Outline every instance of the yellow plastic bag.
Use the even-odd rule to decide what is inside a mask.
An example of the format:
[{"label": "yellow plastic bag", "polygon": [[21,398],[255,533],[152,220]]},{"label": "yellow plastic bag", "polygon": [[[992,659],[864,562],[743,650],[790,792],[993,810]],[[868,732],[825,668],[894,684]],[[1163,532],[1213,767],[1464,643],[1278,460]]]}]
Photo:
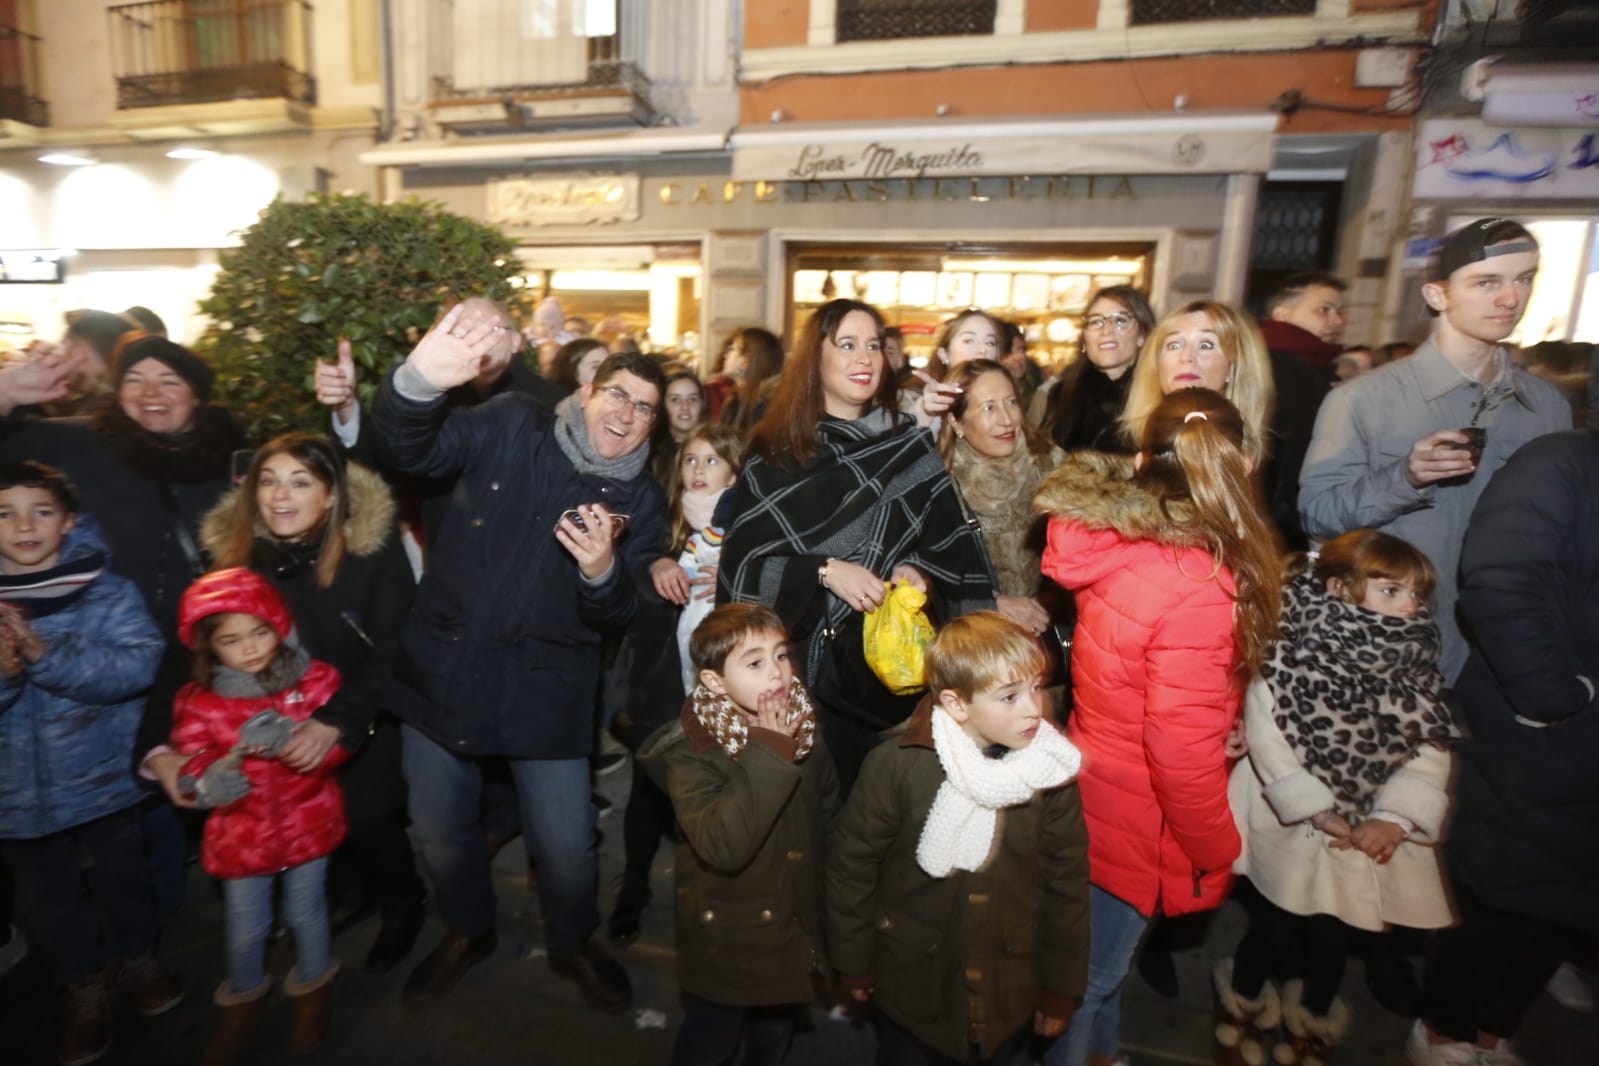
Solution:
[{"label": "yellow plastic bag", "polygon": [[924,652],[934,636],[934,628],[923,610],[927,600],[926,594],[901,581],[891,586],[888,596],[880,607],[866,614],[863,628],[865,661],[887,688],[897,695],[908,695],[925,689]]}]

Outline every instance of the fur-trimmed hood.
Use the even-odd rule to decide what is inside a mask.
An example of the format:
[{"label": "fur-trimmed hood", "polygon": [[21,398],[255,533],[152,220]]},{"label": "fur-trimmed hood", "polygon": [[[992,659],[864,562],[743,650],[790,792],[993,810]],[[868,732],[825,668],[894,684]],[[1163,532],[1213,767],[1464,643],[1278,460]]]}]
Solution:
[{"label": "fur-trimmed hood", "polygon": [[1152,492],[1134,481],[1134,458],[1094,452],[1073,452],[1043,482],[1033,500],[1034,511],[1054,517],[1074,520],[1088,529],[1112,529],[1128,540],[1150,540],[1175,546],[1208,548],[1209,542],[1202,528],[1190,524],[1193,510],[1185,501],[1171,501],[1164,506]]},{"label": "fur-trimmed hood", "polygon": [[[391,491],[380,475],[357,463],[348,463],[346,477],[350,498],[344,530],[347,550],[353,556],[370,556],[380,551],[392,533],[396,514],[396,505]],[[233,487],[206,516],[201,527],[201,545],[213,558],[237,531],[237,523],[242,520],[237,498],[243,487]],[[251,513],[257,537],[262,535],[260,524]]]}]

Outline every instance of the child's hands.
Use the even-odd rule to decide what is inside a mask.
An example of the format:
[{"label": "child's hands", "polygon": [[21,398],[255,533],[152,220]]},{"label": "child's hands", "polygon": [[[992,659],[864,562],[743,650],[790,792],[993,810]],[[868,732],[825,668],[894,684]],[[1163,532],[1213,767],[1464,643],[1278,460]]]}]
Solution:
[{"label": "child's hands", "polygon": [[1403,827],[1395,823],[1382,819],[1372,818],[1362,822],[1351,831],[1351,844],[1379,864],[1385,864],[1391,859],[1398,845],[1404,841],[1407,835]]},{"label": "child's hands", "polygon": [[251,791],[251,785],[241,768],[243,754],[232,753],[207,767],[199,778],[183,777],[180,781],[180,789],[187,785],[186,791],[191,792],[194,798],[193,806],[200,809],[207,809],[227,806],[241,799]]},{"label": "child's hands", "polygon": [[650,567],[650,575],[656,591],[663,599],[676,604],[683,605],[687,603],[690,595],[691,584],[686,572],[674,558],[660,558]]},{"label": "child's hands", "polygon": [[280,762],[299,773],[307,773],[317,768],[341,738],[340,730],[311,718],[294,725],[288,742],[279,755]]},{"label": "child's hands", "polygon": [[867,1004],[872,1001],[874,994],[874,986],[870,986],[863,987],[851,988],[849,992],[851,997],[856,1003]]},{"label": "child's hands", "polygon": [[1247,739],[1244,719],[1241,715],[1233,723],[1224,741],[1224,757],[1230,761],[1241,759],[1249,754],[1249,747]]},{"label": "child's hands", "polygon": [[0,630],[0,675],[9,680],[17,677],[24,671],[24,663],[15,636],[8,630]]},{"label": "child's hands", "polygon": [[37,663],[44,653],[45,647],[21,610],[13,604],[0,602],[0,627],[3,627],[5,640],[21,658],[24,664]]},{"label": "child's hands", "polygon": [[699,568],[697,575],[689,583],[693,593],[693,598],[700,601],[713,599],[716,593],[716,586],[718,570],[717,566],[711,565]]},{"label": "child's hands", "polygon": [[1075,1007],[1064,1017],[1058,1017],[1046,1014],[1040,1010],[1035,1010],[1033,1029],[1036,1035],[1048,1038],[1056,1037],[1064,1033],[1070,1022],[1072,1016],[1075,1012]]},{"label": "child's hands", "polygon": [[1328,846],[1337,849],[1347,849],[1351,847],[1351,827],[1343,817],[1330,810],[1310,818],[1311,825],[1334,839]]},{"label": "child's hands", "polygon": [[792,699],[790,691],[785,688],[779,692],[764,693],[758,698],[756,713],[749,716],[751,725],[790,737],[796,736],[797,723],[790,721]]}]

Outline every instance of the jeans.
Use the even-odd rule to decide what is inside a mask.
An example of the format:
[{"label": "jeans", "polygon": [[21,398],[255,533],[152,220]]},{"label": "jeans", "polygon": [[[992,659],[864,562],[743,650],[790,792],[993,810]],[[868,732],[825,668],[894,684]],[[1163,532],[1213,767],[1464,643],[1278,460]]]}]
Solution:
[{"label": "jeans", "polygon": [[[230,989],[237,996],[258,988],[264,980],[266,943],[273,926],[272,898],[274,874],[223,880],[226,940]],[[297,955],[296,970],[300,982],[312,981],[326,973],[330,963],[330,937],[325,885],[328,860],[326,856],[281,872],[284,921],[294,935]]]},{"label": "jeans", "polygon": [[[146,857],[141,808],[135,806],[41,838],[0,841],[0,847],[54,956],[56,982],[67,985],[99,972],[112,959],[137,957],[153,950],[158,930],[155,904]],[[81,866],[80,853],[87,853],[92,863],[87,871]]]},{"label": "jeans", "polygon": [[1132,906],[1098,887],[1090,885],[1090,958],[1084,999],[1065,1034],[1052,1045],[1044,1057],[1045,1066],[1084,1066],[1089,1056],[1114,1056],[1119,1048],[1119,1022],[1123,986],[1139,943],[1151,921]]},{"label": "jeans", "polygon": [[[407,724],[402,727],[402,764],[409,792],[413,832],[439,902],[441,917],[448,927],[473,939],[490,931],[495,925],[495,902],[480,816],[482,777],[478,758],[453,754]],[[547,930],[546,944],[552,957],[572,953],[580,947],[598,925],[598,859],[588,757],[569,759],[508,759],[519,803],[524,840],[539,869],[539,898]]]},{"label": "jeans", "polygon": [[742,1043],[745,1052],[739,1060],[741,1066],[777,1066],[785,1060],[795,1031],[797,1018],[804,1009],[804,1004],[787,1004],[771,1006],[733,1006],[714,1002],[680,992],[685,1014],[672,1051],[671,1066],[727,1066],[732,1063]]}]

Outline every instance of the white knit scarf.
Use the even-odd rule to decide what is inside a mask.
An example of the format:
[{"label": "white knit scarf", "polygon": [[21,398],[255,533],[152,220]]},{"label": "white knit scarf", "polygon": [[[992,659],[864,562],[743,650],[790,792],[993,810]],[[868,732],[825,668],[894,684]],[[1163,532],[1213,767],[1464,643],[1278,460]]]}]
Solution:
[{"label": "white knit scarf", "polygon": [[917,862],[931,877],[942,878],[955,869],[978,871],[988,860],[995,846],[999,810],[1028,802],[1037,791],[1061,785],[1076,775],[1082,759],[1079,750],[1047,721],[1041,721],[1031,744],[992,760],[942,707],[935,704],[932,711],[934,746],[946,777],[937,793],[918,842]]}]

